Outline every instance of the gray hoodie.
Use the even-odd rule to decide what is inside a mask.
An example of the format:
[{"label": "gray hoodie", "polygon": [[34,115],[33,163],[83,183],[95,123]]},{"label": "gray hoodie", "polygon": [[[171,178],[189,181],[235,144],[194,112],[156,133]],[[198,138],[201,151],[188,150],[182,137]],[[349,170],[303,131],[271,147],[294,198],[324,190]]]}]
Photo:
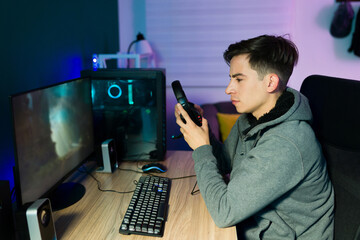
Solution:
[{"label": "gray hoodie", "polygon": [[[294,103],[287,112],[275,119],[255,126],[245,133],[246,129],[250,126],[245,113],[240,116],[223,145],[210,140],[212,144],[199,147],[193,153],[198,184],[201,194],[212,217],[218,227],[227,227],[237,225],[238,236],[243,236],[247,239],[333,239],[334,190],[328,176],[326,165],[320,146],[309,123],[313,119],[307,99],[296,90],[288,88],[287,90],[294,95]],[[230,173],[230,180],[227,184],[223,178],[224,173]]]}]

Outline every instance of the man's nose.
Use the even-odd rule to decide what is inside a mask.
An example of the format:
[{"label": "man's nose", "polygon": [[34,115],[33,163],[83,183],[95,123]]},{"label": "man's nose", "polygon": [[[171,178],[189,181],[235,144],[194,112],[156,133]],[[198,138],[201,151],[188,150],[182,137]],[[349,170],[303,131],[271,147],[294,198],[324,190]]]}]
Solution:
[{"label": "man's nose", "polygon": [[229,94],[233,93],[233,88],[231,80],[225,90],[225,92],[227,95],[231,95]]}]

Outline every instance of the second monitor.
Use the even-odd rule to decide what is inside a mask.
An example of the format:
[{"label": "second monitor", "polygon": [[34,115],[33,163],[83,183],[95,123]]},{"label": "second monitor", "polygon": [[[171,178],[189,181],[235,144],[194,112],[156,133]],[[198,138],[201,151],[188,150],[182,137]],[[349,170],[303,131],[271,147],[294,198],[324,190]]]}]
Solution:
[{"label": "second monitor", "polygon": [[118,160],[133,161],[159,161],[163,160],[166,149],[166,118],[165,78],[165,74],[163,69],[100,69],[96,71],[86,70],[81,72],[81,76],[86,76],[91,78],[95,135],[95,140],[98,145],[105,140],[110,138],[115,140],[117,154]]}]

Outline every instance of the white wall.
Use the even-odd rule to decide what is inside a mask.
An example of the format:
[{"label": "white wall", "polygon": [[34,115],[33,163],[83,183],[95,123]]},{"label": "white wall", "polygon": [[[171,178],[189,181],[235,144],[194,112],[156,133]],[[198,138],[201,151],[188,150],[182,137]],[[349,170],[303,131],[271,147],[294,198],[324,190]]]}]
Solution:
[{"label": "white wall", "polygon": [[145,20],[146,22],[145,9],[145,0],[118,0],[119,25],[119,46],[120,52],[126,53],[129,45],[132,41],[136,39],[136,36],[139,31],[146,35],[146,27]]},{"label": "white wall", "polygon": [[158,65],[167,69],[168,86],[174,79],[180,79],[183,85],[191,87],[208,86],[225,86],[228,82],[228,66],[224,61],[222,55],[227,46],[234,42],[264,34],[272,34],[283,35],[292,31],[293,15],[293,2],[288,0],[276,0],[278,5],[273,5],[274,1],[254,0],[227,0],[226,3],[216,0],[184,0],[178,1],[159,0],[146,2],[146,22],[147,36],[156,52]]},{"label": "white wall", "polygon": [[[300,53],[300,57],[298,65],[295,69],[290,84],[293,88],[299,89],[304,78],[312,74],[318,74],[360,80],[360,58],[351,53],[346,52],[351,43],[352,33],[344,38],[338,39],[331,36],[329,31],[331,22],[335,11],[337,7],[334,0],[297,0],[295,7],[296,12],[294,13],[296,17],[294,24],[294,41],[298,47]],[[360,2],[351,2],[356,15],[360,6]],[[355,17],[353,23],[353,30],[355,26]]]},{"label": "white wall", "polygon": [[[299,64],[295,69],[292,79],[289,84],[292,87],[299,89],[303,79],[307,76],[313,74],[321,74],[354,79],[360,79],[360,58],[347,51],[351,41],[351,33],[347,38],[337,39],[330,35],[329,29],[332,18],[338,4],[333,0],[288,0],[293,2],[294,7],[287,9],[293,12],[293,17],[287,21],[292,21],[290,32],[292,40],[296,43],[300,52]],[[135,39],[138,32],[143,32],[145,36],[154,34],[148,32],[146,11],[145,6],[154,2],[146,0],[119,0],[120,36],[120,47],[121,51],[125,51],[130,42]],[[274,7],[268,11],[285,10],[276,6],[279,2],[278,0],[272,0]],[[356,14],[357,13],[360,3],[351,2]],[[269,0],[256,0],[259,2],[269,3]],[[174,4],[169,4],[165,6],[163,11],[166,12],[165,7],[169,8]],[[162,21],[167,22],[166,13]],[[233,39],[228,42],[238,41],[242,39]],[[154,45],[159,44],[147,38]],[[222,50],[228,46],[221,46]],[[207,84],[212,85],[219,85],[215,83]],[[186,0],[181,0],[184,2],[190,2]],[[171,39],[171,36],[166,37]],[[159,55],[163,54],[160,51]]]},{"label": "white wall", "polygon": [[[263,2],[273,16],[277,13],[282,14],[282,18],[286,17],[288,22],[281,27],[288,30],[292,39],[298,47],[300,54],[299,62],[294,71],[293,75],[290,80],[289,86],[299,90],[302,82],[308,76],[314,74],[319,74],[360,80],[360,58],[347,51],[351,41],[351,35],[345,38],[340,39],[336,39],[330,35],[329,29],[333,16],[338,4],[333,0],[286,0],[292,3],[287,3],[286,10],[276,5],[281,2],[286,3],[278,0],[253,0],[251,4],[259,4]],[[155,36],[156,34],[149,32],[149,28],[146,14],[148,10],[143,8],[154,2],[147,0],[119,0],[120,28],[121,51],[134,39],[139,31],[145,33],[145,37],[150,36]],[[223,83],[219,84],[219,77],[211,79],[201,80],[200,84],[196,84],[196,78],[187,83],[185,80],[184,89],[190,101],[200,104],[219,101],[225,101],[229,99],[224,92],[228,79],[228,69],[224,66]],[[173,109],[176,102],[171,88],[167,87],[167,114],[168,136],[172,135],[177,128],[173,114]],[[360,6],[360,3],[352,3],[356,15]],[[155,50],[159,50],[158,42],[152,42],[152,38],[146,38],[155,46]],[[170,73],[167,80],[168,87],[175,76]],[[240,36],[228,40],[230,43],[242,40]],[[174,7],[169,3],[164,5],[163,12],[167,11],[166,7]],[[221,46],[217,46],[225,51],[227,44],[221,43]],[[161,21],[173,21],[173,19],[167,19],[165,14]],[[208,4],[214,3],[215,1],[198,1]],[[247,18],[250,24],[254,24],[251,19],[257,18]],[[237,0],[245,5],[248,1]],[[232,23],[229,18],[229,24],[234,27],[237,27]],[[186,78],[190,78],[191,74],[187,73]],[[190,0],[181,0],[188,4]],[[242,34],[246,36],[253,34],[254,33]],[[290,11],[286,15],[282,11]],[[194,76],[198,74],[194,68]],[[254,31],[259,32],[260,27]],[[165,33],[164,37],[170,38]],[[229,1],[233,4],[237,1]],[[229,3],[224,0],[223,4]],[[158,52],[159,56],[164,53]],[[265,9],[261,9],[260,14]],[[172,62],[171,67],[175,64]]]}]

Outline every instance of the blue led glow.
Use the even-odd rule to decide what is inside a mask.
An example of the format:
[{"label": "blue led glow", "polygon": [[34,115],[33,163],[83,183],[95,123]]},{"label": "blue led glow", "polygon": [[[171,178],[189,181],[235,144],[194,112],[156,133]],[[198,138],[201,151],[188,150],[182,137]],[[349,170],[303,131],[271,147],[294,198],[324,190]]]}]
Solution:
[{"label": "blue led glow", "polygon": [[91,89],[92,102],[94,105],[96,91],[94,85],[93,86],[92,84]]},{"label": "blue led glow", "polygon": [[92,60],[93,64],[92,63],[93,67],[93,69],[95,72],[98,68],[98,58],[97,54],[93,54],[93,56]]},{"label": "blue led glow", "polygon": [[[118,85],[115,84],[111,85],[108,89],[108,94],[111,98],[115,99],[119,98],[122,94],[122,90],[121,89]],[[111,92],[111,88],[112,90],[113,88],[118,89],[118,93],[117,95],[113,95]]]},{"label": "blue led glow", "polygon": [[128,99],[129,105],[133,105],[134,103],[133,99],[133,95],[132,84],[129,84],[128,87]]}]

